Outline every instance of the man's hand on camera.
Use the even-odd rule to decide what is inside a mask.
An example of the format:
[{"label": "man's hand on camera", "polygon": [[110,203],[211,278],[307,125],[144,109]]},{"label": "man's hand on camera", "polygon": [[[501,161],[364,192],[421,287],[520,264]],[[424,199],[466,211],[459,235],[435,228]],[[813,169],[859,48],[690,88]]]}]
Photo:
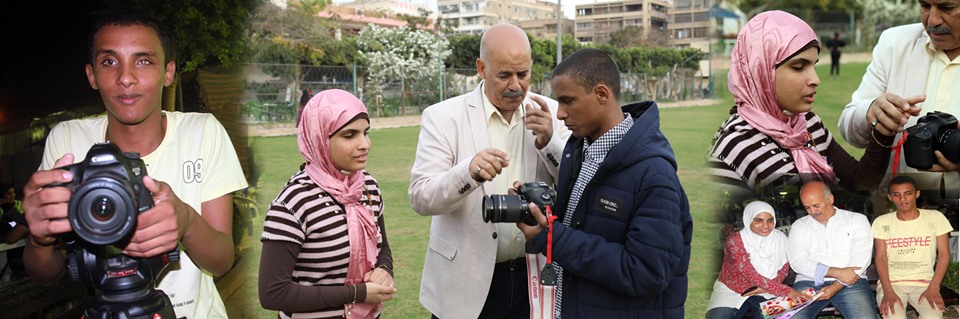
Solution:
[{"label": "man's hand on camera", "polygon": [[932,168],[928,171],[937,172],[960,172],[960,163],[954,163],[947,159],[941,152],[942,151],[936,150],[934,154],[938,162],[932,166]]},{"label": "man's hand on camera", "polygon": [[867,112],[866,119],[880,134],[887,136],[892,136],[899,132],[903,131],[904,127],[907,123],[909,116],[918,116],[922,109],[915,104],[925,101],[926,95],[920,95],[904,98],[892,93],[884,93],[872,102]]},{"label": "man's hand on camera", "polygon": [[152,194],[155,206],[140,214],[137,221],[137,228],[129,244],[124,248],[123,253],[134,257],[150,257],[170,251],[177,247],[180,239],[186,232],[191,223],[190,210],[182,208],[185,204],[176,196],[168,184],[153,179],[146,175],[143,180],[145,186]]},{"label": "man's hand on camera", "polygon": [[[44,185],[55,183],[65,183],[71,181],[73,177],[71,173],[65,170],[53,169],[51,170],[39,171],[34,173],[24,188],[23,210],[28,224],[33,244],[44,246],[52,246],[56,241],[56,235],[72,231],[68,218],[68,204],[72,195],[72,191],[66,187],[44,187]],[[74,158],[72,154],[66,154],[55,162],[55,168],[73,164]]]},{"label": "man's hand on camera", "polygon": [[510,159],[506,153],[500,150],[492,148],[488,148],[479,151],[473,158],[468,166],[470,170],[470,175],[475,181],[480,182],[491,181],[502,172],[503,167],[508,167]]},{"label": "man's hand on camera", "polygon": [[[960,172],[960,163],[956,163],[952,162],[945,157],[940,150],[934,152],[934,154],[937,159],[938,163],[934,164],[930,171],[937,172]],[[957,129],[960,129],[960,122],[957,122]]]},{"label": "man's hand on camera", "polygon": [[537,105],[527,104],[524,106],[526,113],[523,120],[526,128],[532,130],[534,135],[536,136],[535,147],[538,149],[543,149],[549,142],[552,137],[553,129],[552,116],[546,102],[539,97],[533,95],[532,99]]},{"label": "man's hand on camera", "polygon": [[517,227],[524,233],[526,240],[531,240],[541,232],[546,229],[547,225],[547,221],[546,217],[540,210],[538,206],[534,203],[529,203],[528,205],[530,213],[537,221],[539,225],[531,226],[521,221],[516,223]]}]

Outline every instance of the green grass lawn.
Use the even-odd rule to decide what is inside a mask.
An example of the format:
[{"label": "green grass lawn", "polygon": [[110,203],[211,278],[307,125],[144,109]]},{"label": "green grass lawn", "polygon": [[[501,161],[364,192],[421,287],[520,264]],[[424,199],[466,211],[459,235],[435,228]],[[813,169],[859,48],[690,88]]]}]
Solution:
[{"label": "green grass lawn", "polygon": [[[678,160],[680,179],[688,195],[694,220],[694,232],[686,313],[686,318],[702,318],[719,268],[720,253],[719,226],[713,219],[714,208],[718,206],[716,193],[710,188],[704,175],[704,160],[712,138],[722,121],[727,117],[733,99],[727,91],[725,73],[717,76],[717,89],[723,101],[718,105],[708,106],[662,109],[661,129],[670,141]],[[429,318],[429,314],[418,302],[422,263],[429,235],[430,218],[420,216],[411,210],[407,196],[410,169],[414,158],[419,127],[373,130],[370,134],[373,144],[368,169],[379,180],[385,198],[387,231],[394,257],[398,293],[387,304],[382,318]],[[227,301],[230,318],[267,318],[275,316],[274,312],[261,309],[257,300],[257,270],[260,246],[258,240],[262,227],[264,212],[289,176],[296,171],[301,161],[294,136],[255,138],[256,160],[262,170],[257,191],[261,209],[255,224],[257,235],[243,243],[249,248],[235,270],[248,279]],[[850,148],[837,134],[836,122],[843,108],[858,85],[867,64],[843,64],[843,76],[838,80],[829,79],[829,65],[824,64],[817,68],[822,80],[813,110],[822,117],[828,128],[847,150],[857,158],[863,151]]]}]

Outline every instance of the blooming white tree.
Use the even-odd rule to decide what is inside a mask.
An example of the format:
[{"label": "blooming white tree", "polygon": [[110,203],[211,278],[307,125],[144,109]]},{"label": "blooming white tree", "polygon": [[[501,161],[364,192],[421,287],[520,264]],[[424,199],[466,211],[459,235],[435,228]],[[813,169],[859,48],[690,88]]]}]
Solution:
[{"label": "blooming white tree", "polygon": [[384,28],[371,24],[361,31],[357,38],[357,42],[359,49],[358,55],[367,67],[366,91],[375,98],[377,114],[383,116],[382,94],[384,86],[389,83],[435,83],[439,86],[438,76],[443,70],[443,58],[450,53],[447,39],[441,35],[435,34],[428,31],[415,29],[411,27],[391,28]]},{"label": "blooming white tree", "polygon": [[878,32],[890,27],[907,24],[920,22],[920,15],[918,2],[910,0],[857,0],[858,5],[862,8],[861,13],[863,16],[861,21],[864,27],[865,35],[869,42],[867,43],[874,43],[879,34]]}]

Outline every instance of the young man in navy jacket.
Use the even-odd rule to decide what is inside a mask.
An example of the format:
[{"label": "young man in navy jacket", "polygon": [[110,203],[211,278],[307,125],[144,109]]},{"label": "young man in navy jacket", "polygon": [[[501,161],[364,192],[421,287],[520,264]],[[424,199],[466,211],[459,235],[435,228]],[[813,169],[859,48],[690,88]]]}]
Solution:
[{"label": "young man in navy jacket", "polygon": [[547,219],[536,205],[530,204],[531,213],[538,219],[539,225],[516,224],[528,238],[528,249],[546,253],[548,233],[552,233],[552,256],[558,276],[555,318],[683,318],[692,231],[692,222],[687,198],[676,173],[677,166],[671,146],[659,129],[659,114],[655,102],[649,101],[619,106],[620,74],[615,62],[604,52],[593,49],[582,49],[561,62],[553,72],[552,88],[559,105],[557,116],[572,132],[562,155],[557,188],[557,201],[551,211],[559,217],[550,224],[551,232],[546,231]]}]

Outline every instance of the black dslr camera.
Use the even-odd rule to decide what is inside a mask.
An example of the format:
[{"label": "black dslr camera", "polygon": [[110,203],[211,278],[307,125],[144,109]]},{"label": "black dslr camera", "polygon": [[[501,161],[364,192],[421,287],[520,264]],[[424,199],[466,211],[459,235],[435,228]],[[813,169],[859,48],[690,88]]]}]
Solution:
[{"label": "black dslr camera", "polygon": [[933,152],[939,150],[950,162],[960,163],[960,132],[957,128],[958,119],[950,114],[935,111],[921,117],[915,125],[906,129],[907,138],[903,145],[904,149],[904,158],[908,166],[922,170],[929,169],[938,162]]},{"label": "black dslr camera", "polygon": [[166,265],[179,259],[179,251],[175,249],[169,252],[149,258],[132,257],[122,254],[120,249],[128,244],[137,226],[137,215],[153,207],[152,195],[143,184],[143,178],[147,173],[145,165],[137,153],[123,153],[114,143],[97,143],[89,150],[85,159],[81,162],[58,168],[72,172],[73,180],[66,183],[49,184],[45,187],[67,187],[73,191],[68,207],[68,219],[73,229],[72,236],[79,237],[80,242],[71,237],[66,241],[72,250],[68,255],[67,267],[73,280],[84,281],[95,294],[95,298],[83,313],[85,318],[176,318],[172,305],[167,295],[161,291],[152,288],[151,282],[156,279]]},{"label": "black dslr camera", "polygon": [[520,221],[532,226],[538,225],[537,220],[529,213],[528,203],[533,202],[545,213],[545,207],[549,205],[553,206],[556,196],[555,191],[544,182],[530,182],[520,185],[518,191],[519,195],[492,195],[483,197],[482,210],[482,217],[485,222],[503,223],[508,222],[516,222]]}]

